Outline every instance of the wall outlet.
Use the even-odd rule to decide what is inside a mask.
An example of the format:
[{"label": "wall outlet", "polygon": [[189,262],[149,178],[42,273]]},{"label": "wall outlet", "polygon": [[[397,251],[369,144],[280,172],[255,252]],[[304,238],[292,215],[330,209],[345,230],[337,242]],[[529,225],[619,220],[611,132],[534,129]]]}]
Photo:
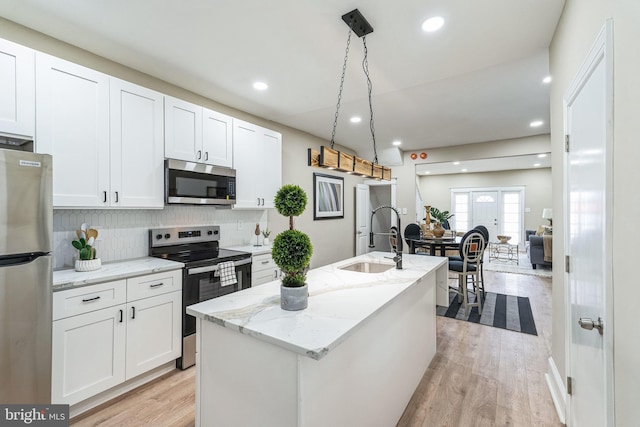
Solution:
[{"label": "wall outlet", "polygon": [[408,211],[407,208],[402,208],[402,214],[405,215],[406,215]]},{"label": "wall outlet", "polygon": [[525,213],[529,213],[531,212],[531,208],[527,207],[526,206],[524,211]]},{"label": "wall outlet", "polygon": [[243,230],[243,222],[240,220],[238,220],[237,223],[237,230],[239,231]]}]

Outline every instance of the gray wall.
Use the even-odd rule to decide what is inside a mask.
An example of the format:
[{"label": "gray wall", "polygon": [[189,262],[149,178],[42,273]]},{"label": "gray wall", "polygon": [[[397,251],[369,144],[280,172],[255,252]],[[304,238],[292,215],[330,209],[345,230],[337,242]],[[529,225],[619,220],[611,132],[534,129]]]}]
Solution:
[{"label": "gray wall", "polygon": [[531,209],[530,213],[525,213],[524,229],[537,229],[538,225],[548,224],[547,220],[542,220],[542,208],[551,208],[552,204],[551,168],[546,168],[534,169],[462,174],[451,174],[419,177],[419,188],[425,205],[434,206],[441,210],[451,210],[451,188],[473,188],[521,186],[525,186],[525,207]]}]

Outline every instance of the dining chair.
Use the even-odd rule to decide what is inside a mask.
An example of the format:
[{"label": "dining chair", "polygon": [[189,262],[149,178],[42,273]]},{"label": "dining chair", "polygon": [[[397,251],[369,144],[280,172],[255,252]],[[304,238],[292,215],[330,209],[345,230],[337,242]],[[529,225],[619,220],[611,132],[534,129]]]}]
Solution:
[{"label": "dining chair", "polygon": [[[460,245],[460,259],[449,259],[449,271],[457,275],[457,287],[449,285],[449,290],[454,292],[458,295],[458,300],[465,308],[465,312],[468,316],[469,307],[478,307],[478,314],[482,314],[482,306],[483,294],[480,288],[480,260],[483,254],[486,245],[484,237],[478,230],[472,229],[465,234],[462,239]],[[474,303],[469,303],[469,292],[472,292],[476,297]],[[472,290],[469,289],[469,279],[471,279]]]},{"label": "dining chair", "polygon": [[396,226],[392,226],[391,228],[390,226],[389,237],[389,241],[391,248],[391,249],[394,253],[396,251],[397,243],[398,229]]},{"label": "dining chair", "polygon": [[[480,284],[483,296],[487,293],[485,292],[484,271],[483,264],[484,266],[484,250],[480,260]],[[487,249],[489,241],[489,232],[487,228],[483,225],[479,225],[474,228],[482,234],[485,240],[485,250]]]},{"label": "dining chair", "polygon": [[[421,240],[421,229],[419,225],[415,223],[410,223],[405,227],[404,232],[404,238],[406,243],[408,247],[411,247],[411,244],[409,240]],[[420,248],[416,248],[416,253],[418,252]]]}]

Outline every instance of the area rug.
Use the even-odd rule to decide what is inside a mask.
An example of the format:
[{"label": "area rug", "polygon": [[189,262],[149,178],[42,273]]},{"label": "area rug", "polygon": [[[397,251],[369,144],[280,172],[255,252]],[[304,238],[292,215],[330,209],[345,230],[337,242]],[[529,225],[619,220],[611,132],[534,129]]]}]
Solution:
[{"label": "area rug", "polygon": [[[479,315],[477,307],[470,308],[468,315],[462,304],[458,302],[457,294],[450,293],[450,303],[449,307],[437,306],[435,311],[437,315],[456,319],[534,335],[538,335],[530,304],[529,298],[490,292],[486,292],[485,298],[483,302],[482,315]],[[470,302],[475,302],[475,295],[469,294]]]},{"label": "area rug", "polygon": [[503,272],[510,273],[531,275],[552,278],[552,271],[550,267],[542,266],[538,265],[536,269],[533,269],[526,253],[519,253],[519,261],[517,265],[515,262],[499,260],[494,260],[488,261],[488,251],[485,251],[484,268],[485,271]]}]

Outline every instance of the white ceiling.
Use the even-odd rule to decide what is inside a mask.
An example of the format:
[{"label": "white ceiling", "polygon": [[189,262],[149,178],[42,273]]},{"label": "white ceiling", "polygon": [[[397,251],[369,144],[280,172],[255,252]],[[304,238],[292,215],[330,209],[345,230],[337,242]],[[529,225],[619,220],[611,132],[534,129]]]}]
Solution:
[{"label": "white ceiling", "polygon": [[[398,1],[306,0],[133,0],[0,0],[0,16],[246,112],[330,139],[348,30],[340,16],[358,7],[375,30],[367,38],[370,74],[373,85],[373,105],[379,161],[388,162],[400,159],[391,141],[400,138],[402,150],[415,150],[549,133],[549,87],[540,81],[548,74],[548,49],[565,0],[402,0]],[[354,149],[360,157],[373,159],[369,128],[366,84],[361,65],[363,54],[362,40],[353,36],[335,142]],[[441,14],[447,21],[438,33],[424,33],[419,26],[426,18]],[[251,86],[256,79],[269,83],[269,90],[257,93]],[[351,115],[362,115],[363,121],[356,126],[347,121]],[[531,129],[529,122],[536,119],[545,121],[541,127]]]}]

